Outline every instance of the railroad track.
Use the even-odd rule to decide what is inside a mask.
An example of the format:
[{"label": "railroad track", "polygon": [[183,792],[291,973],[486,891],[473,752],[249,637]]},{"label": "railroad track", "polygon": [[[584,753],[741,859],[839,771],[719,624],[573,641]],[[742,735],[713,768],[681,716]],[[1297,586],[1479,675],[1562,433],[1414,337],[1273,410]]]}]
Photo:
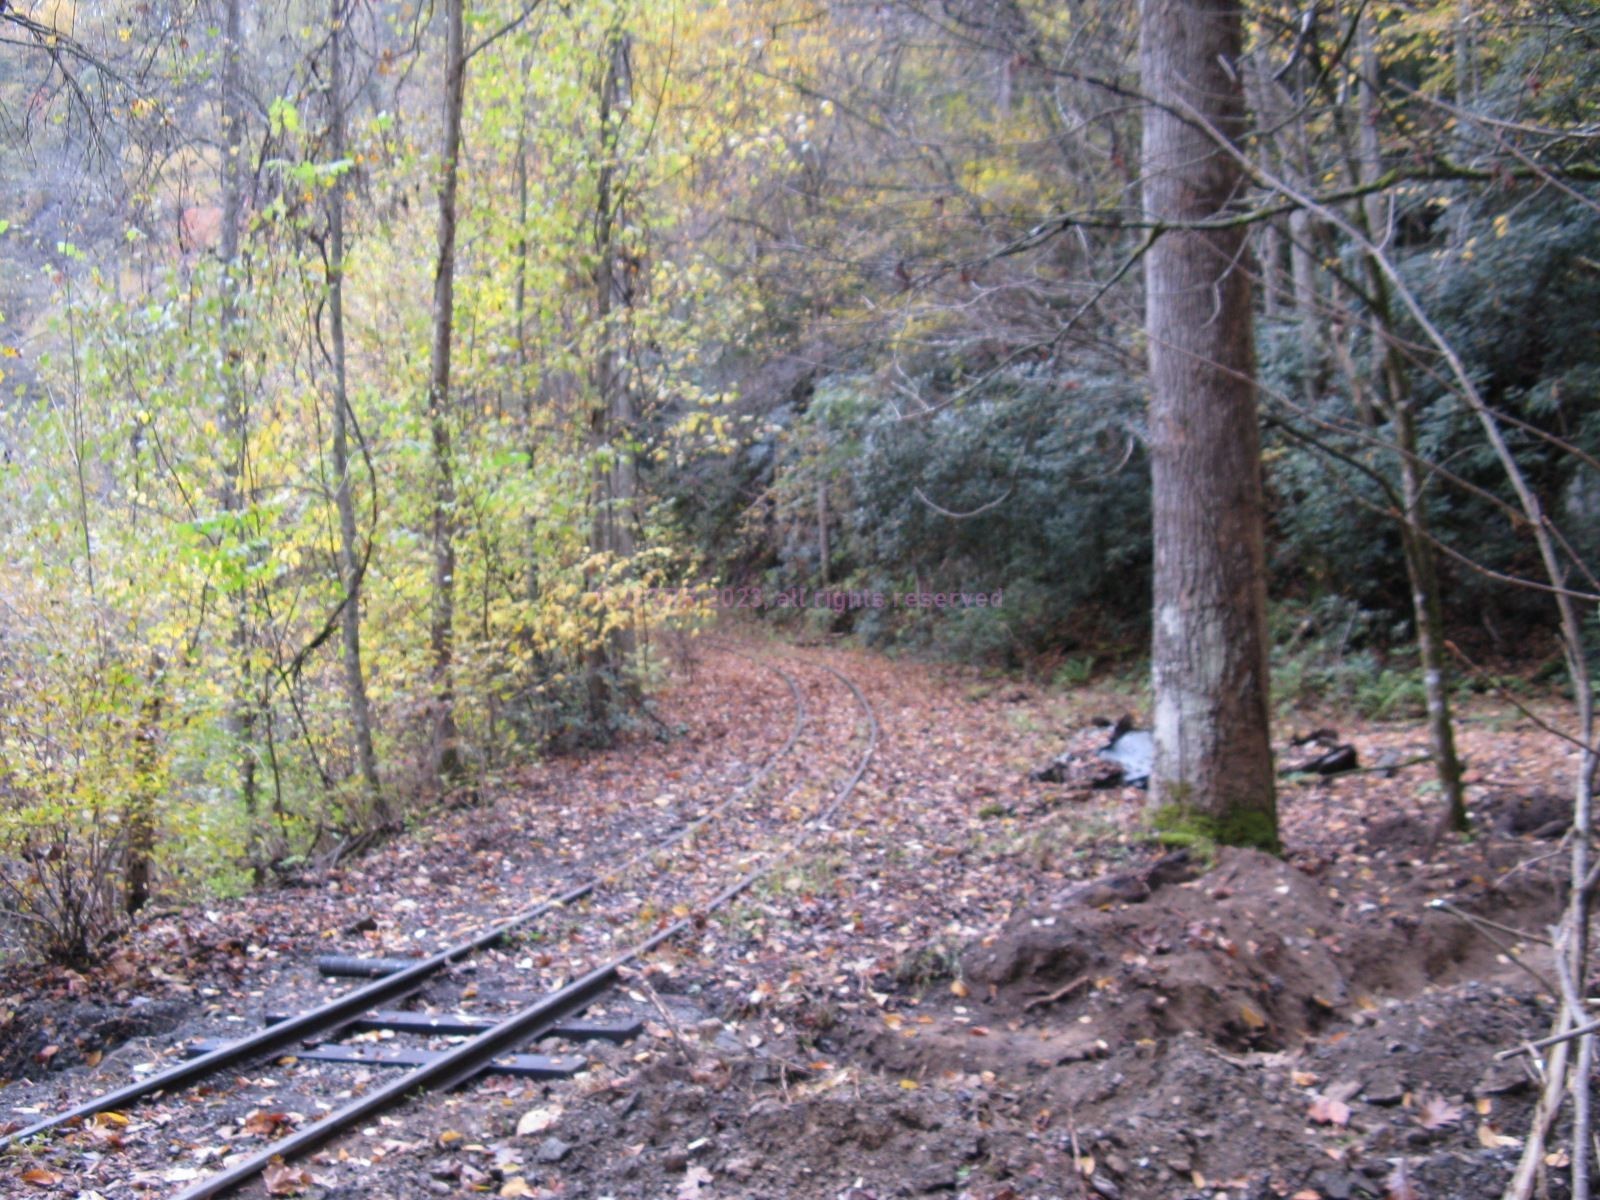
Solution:
[{"label": "railroad track", "polygon": [[[815,666],[849,691],[855,714],[845,719],[841,706],[823,704],[815,714],[794,674],[771,661],[759,663],[787,687],[794,719],[786,740],[746,780],[686,824],[599,874],[572,885],[424,959],[334,963],[329,970],[359,971],[376,978],[304,1013],[270,1018],[264,1028],[242,1038],[188,1045],[189,1060],[0,1137],[0,1151],[164,1092],[168,1094],[273,1056],[394,1069],[393,1075],[322,1116],[240,1157],[176,1193],[172,1200],[201,1200],[230,1193],[272,1165],[301,1156],[419,1091],[452,1089],[491,1071],[558,1079],[583,1068],[582,1055],[520,1054],[521,1048],[547,1040],[625,1039],[637,1031],[640,1022],[579,1019],[609,992],[629,965],[696,929],[794,854],[808,838],[825,828],[857,787],[876,751],[880,729],[873,709],[854,681],[827,663]],[[485,982],[481,972],[463,985],[464,966],[479,967],[510,939],[537,937],[559,916],[566,918],[559,942],[540,965],[542,990],[534,1000],[467,1018],[395,1010],[426,993],[430,1008],[456,1009]],[[861,744],[842,780],[827,780],[823,754],[803,752],[809,739],[825,750],[843,723]],[[348,1045],[349,1036],[398,1034],[457,1040],[444,1049],[396,1049],[392,1041]],[[788,762],[800,769],[780,795],[764,799],[762,786]],[[683,867],[709,860],[723,864],[715,884],[694,886],[700,873]],[[506,994],[527,996],[530,973],[523,968],[507,978]],[[775,838],[771,812],[797,813]]]}]

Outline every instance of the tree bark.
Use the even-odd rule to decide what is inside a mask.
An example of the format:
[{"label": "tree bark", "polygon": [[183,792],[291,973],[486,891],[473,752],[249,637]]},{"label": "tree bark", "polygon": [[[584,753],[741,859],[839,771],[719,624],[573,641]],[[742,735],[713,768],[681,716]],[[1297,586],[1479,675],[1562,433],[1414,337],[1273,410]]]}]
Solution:
[{"label": "tree bark", "polygon": [[[617,442],[632,435],[634,419],[627,343],[622,323],[638,282],[639,264],[623,260],[616,234],[622,223],[623,186],[618,159],[620,134],[631,100],[630,42],[623,28],[613,26],[607,38],[607,59],[599,94],[600,146],[594,221],[596,327],[599,334],[595,357],[596,400],[591,415],[591,446],[595,455],[592,544],[610,568],[634,555],[634,512],[637,489],[636,465],[631,450]],[[630,693],[621,678],[636,644],[631,627],[602,629],[588,657],[586,676],[590,719],[597,729],[605,725],[616,702]]]},{"label": "tree bark", "polygon": [[[1457,750],[1454,742],[1442,599],[1435,550],[1430,536],[1425,492],[1427,479],[1419,452],[1415,405],[1410,395],[1407,365],[1392,338],[1394,323],[1388,283],[1370,256],[1367,263],[1368,284],[1374,305],[1371,328],[1374,371],[1385,417],[1390,424],[1397,454],[1404,510],[1399,517],[1427,708],[1431,754],[1445,804],[1440,827],[1464,831],[1469,827]],[[1371,14],[1362,14],[1358,37],[1362,77],[1359,87],[1359,177],[1368,181],[1378,178],[1382,169],[1375,90],[1380,68]],[[1361,206],[1369,242],[1380,248],[1387,244],[1387,199],[1374,193]]]},{"label": "tree bark", "polygon": [[[221,497],[223,511],[229,518],[223,536],[248,543],[245,526],[249,429],[247,404],[241,371],[243,351],[239,344],[239,292],[241,264],[241,225],[243,213],[243,117],[241,58],[243,33],[242,0],[228,0],[225,10],[220,102],[223,143],[221,171],[222,205],[219,250],[222,270],[219,339],[223,413],[222,426],[228,447]],[[240,579],[233,597],[233,625],[229,643],[234,675],[228,727],[237,755],[237,792],[248,823],[246,854],[258,883],[262,872],[257,824],[259,801],[255,739],[256,707],[253,697],[248,579]]]},{"label": "tree bark", "polygon": [[[1243,229],[1168,230],[1146,256],[1146,315],[1151,377],[1150,419],[1155,557],[1153,658],[1156,756],[1151,795],[1159,823],[1230,843],[1277,849],[1278,839],[1269,725],[1263,512],[1248,276]],[[1142,0],[1140,53],[1143,88],[1149,98],[1144,134],[1144,207],[1153,221],[1194,222],[1223,213],[1241,192],[1241,168],[1213,140],[1196,116],[1232,139],[1242,132],[1244,110],[1237,63],[1242,41],[1239,7],[1221,0]]]},{"label": "tree bark", "polygon": [[442,157],[438,195],[437,251],[432,313],[431,368],[427,400],[434,478],[432,529],[433,572],[430,623],[431,682],[434,709],[433,764],[436,777],[452,783],[462,778],[463,768],[454,709],[453,678],[455,551],[455,493],[449,417],[458,178],[465,76],[464,27],[464,0],[444,0],[446,51]]},{"label": "tree bark", "polygon": [[[340,613],[343,673],[351,727],[369,815],[381,827],[393,826],[395,820],[382,791],[374,747],[370,705],[364,678],[361,647],[361,601],[363,581],[348,449],[350,416],[347,380],[347,361],[343,303],[345,184],[342,175],[329,191],[329,321],[334,385],[333,460],[335,475],[335,502],[340,528],[338,564],[345,602]],[[346,118],[342,59],[347,20],[344,0],[330,0],[330,67],[329,92],[332,156],[336,162],[346,158]]]},{"label": "tree bark", "polygon": [[134,772],[125,811],[127,839],[124,873],[124,907],[127,915],[133,916],[147,904],[151,896],[152,867],[157,838],[156,810],[161,784],[159,768],[162,712],[164,691],[164,660],[158,652],[153,658],[147,682],[148,691],[141,705],[133,755]]}]

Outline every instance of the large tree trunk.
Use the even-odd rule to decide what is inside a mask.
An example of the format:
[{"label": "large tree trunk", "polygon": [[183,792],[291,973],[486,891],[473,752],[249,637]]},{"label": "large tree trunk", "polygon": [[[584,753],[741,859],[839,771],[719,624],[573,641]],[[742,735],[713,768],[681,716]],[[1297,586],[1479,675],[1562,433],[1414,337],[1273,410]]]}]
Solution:
[{"label": "large tree trunk", "polygon": [[440,169],[436,271],[432,312],[431,370],[427,401],[434,470],[433,543],[433,600],[430,621],[431,680],[434,707],[433,762],[436,775],[449,783],[459,780],[463,773],[454,708],[453,679],[454,587],[455,564],[454,527],[455,494],[449,417],[458,178],[465,72],[463,0],[444,0],[446,31],[446,56],[442,159]]},{"label": "large tree trunk", "polygon": [[[1248,276],[1242,229],[1179,229],[1162,234],[1146,257],[1147,317],[1152,392],[1150,410],[1155,557],[1153,650],[1156,760],[1151,790],[1159,821],[1228,843],[1276,848],[1278,841],[1269,725],[1263,515]],[[1203,221],[1225,211],[1241,190],[1241,170],[1205,127],[1236,139],[1244,122],[1238,68],[1242,28],[1238,5],[1217,0],[1142,0],[1140,49],[1143,86],[1148,96],[1144,140],[1144,205],[1151,219],[1176,223]]]},{"label": "large tree trunk", "polygon": [[[387,828],[395,819],[384,798],[375,755],[369,699],[364,680],[361,647],[361,615],[362,567],[350,475],[348,426],[350,422],[343,302],[345,183],[341,176],[329,192],[329,297],[330,343],[334,381],[333,454],[336,506],[340,530],[338,565],[345,598],[340,617],[345,689],[350,712],[352,736],[363,781],[369,819]],[[345,158],[346,116],[343,88],[343,48],[347,21],[345,0],[330,0],[330,65],[329,92],[332,156],[336,162]]]}]

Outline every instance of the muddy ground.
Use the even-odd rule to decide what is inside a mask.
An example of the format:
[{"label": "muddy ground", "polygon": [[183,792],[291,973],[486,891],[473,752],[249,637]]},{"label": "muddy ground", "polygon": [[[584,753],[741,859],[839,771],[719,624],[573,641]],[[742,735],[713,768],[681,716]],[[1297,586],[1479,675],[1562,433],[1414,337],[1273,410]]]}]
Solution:
[{"label": "muddy ground", "polygon": [[[628,980],[622,1002],[647,1020],[647,1036],[622,1046],[585,1045],[590,1067],[571,1082],[500,1080],[406,1105],[277,1179],[278,1193],[333,1197],[525,1196],[785,1200],[951,1195],[979,1200],[1178,1197],[1464,1198],[1497,1196],[1518,1156],[1535,1092],[1528,1057],[1495,1057],[1546,1031],[1552,1011],[1536,939],[1472,924],[1474,914],[1537,936],[1560,904],[1559,803],[1566,753],[1515,714],[1480,708],[1462,724],[1478,833],[1429,846],[1437,819],[1417,726],[1341,723],[1362,763],[1398,766],[1283,783],[1284,857],[1158,845],[1142,827],[1139,789],[1095,786],[1106,773],[1092,753],[1130,697],[1089,689],[1066,693],[854,652],[747,648],[833,663],[859,682],[884,725],[881,751],[841,819],[754,892]],[[226,904],[177,908],[131,933],[98,970],[75,974],[12,963],[0,986],[0,1121],[17,1122],[127,1078],[183,1037],[218,1034],[319,989],[305,964],[323,949],[392,953],[427,928],[430,946],[662,828],[782,742],[784,691],[744,660],[711,648],[660,703],[682,729],[667,741],[646,729],[615,750],[529,769],[473,811],[451,813],[328,878]],[[230,1110],[227,1087],[164,1099],[2,1160],[0,1195],[150,1198],[174,1194],[202,1165],[268,1140],[303,1117],[286,1100],[282,1121]],[[1286,717],[1277,740],[1287,762],[1295,733],[1339,721],[1339,713]],[[1546,1182],[1549,1196],[1567,1195],[1559,1135]],[[1064,750],[1058,783],[1029,776]],[[294,1069],[267,1064],[293,1098]],[[364,1069],[344,1081],[357,1092],[373,1078]]]}]

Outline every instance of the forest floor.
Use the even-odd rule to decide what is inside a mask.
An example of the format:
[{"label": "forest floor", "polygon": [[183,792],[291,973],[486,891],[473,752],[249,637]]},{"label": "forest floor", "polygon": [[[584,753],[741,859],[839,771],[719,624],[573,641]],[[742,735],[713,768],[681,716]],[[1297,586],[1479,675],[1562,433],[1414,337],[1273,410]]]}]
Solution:
[{"label": "forest floor", "polygon": [[[750,643],[743,649],[793,666],[829,662],[858,682],[883,726],[877,757],[833,824],[685,947],[656,954],[624,987],[648,1031],[632,1043],[588,1049],[589,1069],[568,1083],[494,1079],[449,1095],[420,1097],[278,1176],[272,1194],[320,1197],[551,1196],[625,1200],[869,1200],[929,1194],[978,1200],[1219,1197],[1427,1200],[1497,1196],[1517,1156],[1535,1094],[1526,1059],[1494,1057],[1547,1030],[1551,1008],[1536,943],[1470,924],[1464,913],[1537,934],[1557,915],[1564,858],[1549,835],[1572,769],[1566,750],[1517,713],[1486,705],[1465,714],[1460,732],[1479,832],[1424,853],[1437,818],[1427,764],[1282,782],[1283,858],[1229,850],[1204,863],[1151,842],[1141,826],[1143,791],[1093,786],[1109,720],[1137,703],[1106,689],[1051,690],[975,672],[838,649]],[[271,1008],[297,1010],[345,985],[318,983],[308,964],[320,952],[392,954],[436,947],[654,838],[734,784],[783,742],[791,716],[784,684],[738,655],[706,645],[654,703],[672,737],[651,723],[613,749],[539,764],[498,781],[474,808],[451,811],[320,879],[148,919],[90,972],[8,966],[0,986],[0,1128],[19,1125],[159,1065],[179,1038],[236,1032]],[[0,1196],[159,1197],[301,1122],[305,1077],[345,1072],[345,1095],[369,1085],[372,1071],[278,1060],[231,1082],[165,1096],[0,1160]],[[1279,723],[1280,759],[1304,757],[1293,735],[1332,724],[1368,764],[1406,764],[1426,752],[1420,724],[1360,722],[1313,711]],[[812,708],[833,735],[799,747],[820,795],[862,749],[847,696],[810,681]],[[1064,783],[1038,782],[1029,774],[1065,750]],[[535,983],[541,964],[515,948],[503,956]],[[1548,1194],[1565,1195],[1558,1138]],[[706,881],[731,868],[706,851]]]}]

